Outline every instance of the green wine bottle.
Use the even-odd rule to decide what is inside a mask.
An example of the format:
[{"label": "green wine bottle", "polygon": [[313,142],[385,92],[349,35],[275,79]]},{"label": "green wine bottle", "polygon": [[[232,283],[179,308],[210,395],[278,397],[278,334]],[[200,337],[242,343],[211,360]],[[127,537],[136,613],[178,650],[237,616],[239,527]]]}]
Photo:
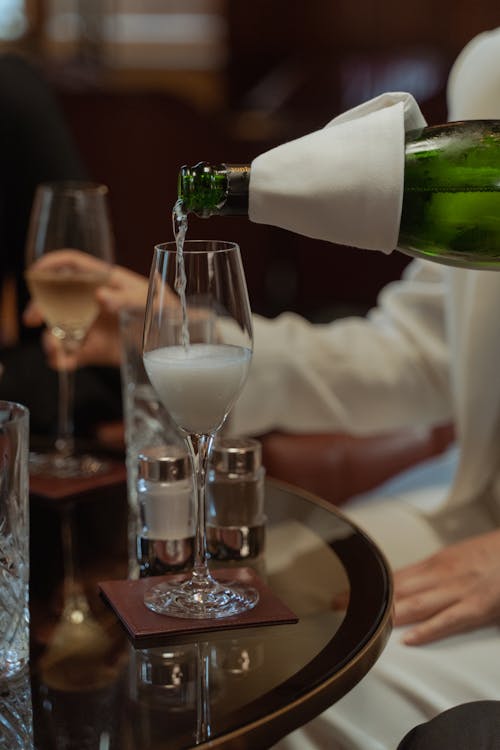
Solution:
[{"label": "green wine bottle", "polygon": [[[500,121],[464,121],[425,128],[407,133],[405,147],[404,191],[397,249],[410,255],[458,267],[500,270]],[[228,214],[246,214],[248,210],[248,193],[250,178],[250,165],[213,165],[203,162],[191,168],[183,167],[179,175],[179,200],[185,213],[193,213],[203,217]]]},{"label": "green wine bottle", "polygon": [[410,132],[406,138],[404,192],[398,246],[409,254],[468,268],[500,268],[500,121],[470,121],[426,128],[419,132]]}]

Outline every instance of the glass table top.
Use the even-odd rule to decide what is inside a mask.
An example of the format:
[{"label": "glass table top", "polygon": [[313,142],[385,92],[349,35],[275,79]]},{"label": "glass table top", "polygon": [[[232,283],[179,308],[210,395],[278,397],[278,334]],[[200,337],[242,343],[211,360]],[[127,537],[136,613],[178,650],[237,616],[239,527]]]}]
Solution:
[{"label": "glass table top", "polygon": [[[314,717],[353,687],[377,660],[391,630],[392,583],[385,560],[375,544],[330,505],[278,482],[266,483],[267,530],[265,554],[253,567],[300,620],[295,624],[255,627],[171,637],[155,648],[134,648],[111,611],[103,605],[95,624],[84,633],[74,629],[54,633],[44,653],[31,667],[32,693],[36,750],[85,750],[175,750],[194,747],[257,748],[264,750],[290,731]],[[334,597],[346,594],[343,608],[333,608]]]}]

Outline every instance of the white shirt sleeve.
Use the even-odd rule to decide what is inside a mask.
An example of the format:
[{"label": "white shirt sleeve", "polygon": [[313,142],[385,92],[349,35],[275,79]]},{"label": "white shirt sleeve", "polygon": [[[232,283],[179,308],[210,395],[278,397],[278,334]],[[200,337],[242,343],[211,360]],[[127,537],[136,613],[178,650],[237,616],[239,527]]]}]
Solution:
[{"label": "white shirt sleeve", "polygon": [[411,424],[435,424],[451,418],[452,407],[449,383],[449,349],[446,342],[443,286],[446,282],[446,268],[425,261],[412,261],[401,279],[386,286],[380,294],[377,307],[365,318],[344,318],[325,325],[312,324],[295,314],[286,313],[273,320],[255,316],[254,321],[254,354],[247,383],[230,416],[228,431],[234,434],[262,434],[271,430],[297,432],[348,431],[352,433],[367,434],[389,430]]}]

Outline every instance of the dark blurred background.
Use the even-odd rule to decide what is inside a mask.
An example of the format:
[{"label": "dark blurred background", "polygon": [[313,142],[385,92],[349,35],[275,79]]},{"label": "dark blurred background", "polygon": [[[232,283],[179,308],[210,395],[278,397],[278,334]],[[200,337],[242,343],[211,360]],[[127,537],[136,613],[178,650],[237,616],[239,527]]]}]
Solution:
[{"label": "dark blurred background", "polygon": [[[19,52],[39,66],[55,92],[80,155],[91,176],[110,185],[118,261],[147,274],[154,243],[172,239],[171,211],[176,195],[178,166],[203,160],[246,162],[268,148],[322,126],[337,114],[385,90],[406,90],[414,94],[430,124],[446,120],[445,88],[448,72],[459,51],[475,35],[500,23],[500,9],[490,0],[421,0],[417,3],[402,3],[391,0],[309,0],[300,3],[283,0],[65,0],[0,0],[0,50]],[[254,311],[272,316],[287,308],[318,322],[351,313],[364,313],[374,302],[381,285],[399,276],[408,259],[398,253],[388,256],[311,241],[274,228],[254,225],[244,218],[203,220],[192,218],[189,231],[192,237],[217,237],[240,242]]]}]

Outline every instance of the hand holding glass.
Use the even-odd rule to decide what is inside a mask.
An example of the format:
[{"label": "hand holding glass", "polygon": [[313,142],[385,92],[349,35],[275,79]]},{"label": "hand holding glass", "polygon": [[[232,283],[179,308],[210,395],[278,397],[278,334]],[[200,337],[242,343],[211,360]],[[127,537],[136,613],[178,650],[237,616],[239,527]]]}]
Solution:
[{"label": "hand holding glass", "polygon": [[202,619],[226,617],[252,608],[258,601],[258,591],[242,585],[219,583],[209,572],[207,561],[205,518],[205,491],[208,457],[215,434],[220,429],[243,387],[250,365],[252,350],[252,329],[250,308],[239,248],[235,243],[215,241],[189,241],[184,243],[181,263],[174,242],[156,247],[151,272],[144,333],[144,364],[152,384],[172,419],[185,437],[193,467],[193,481],[197,495],[197,529],[194,567],[190,578],[177,582],[166,581],[151,588],[145,595],[145,604],[154,611],[173,616]]}]

